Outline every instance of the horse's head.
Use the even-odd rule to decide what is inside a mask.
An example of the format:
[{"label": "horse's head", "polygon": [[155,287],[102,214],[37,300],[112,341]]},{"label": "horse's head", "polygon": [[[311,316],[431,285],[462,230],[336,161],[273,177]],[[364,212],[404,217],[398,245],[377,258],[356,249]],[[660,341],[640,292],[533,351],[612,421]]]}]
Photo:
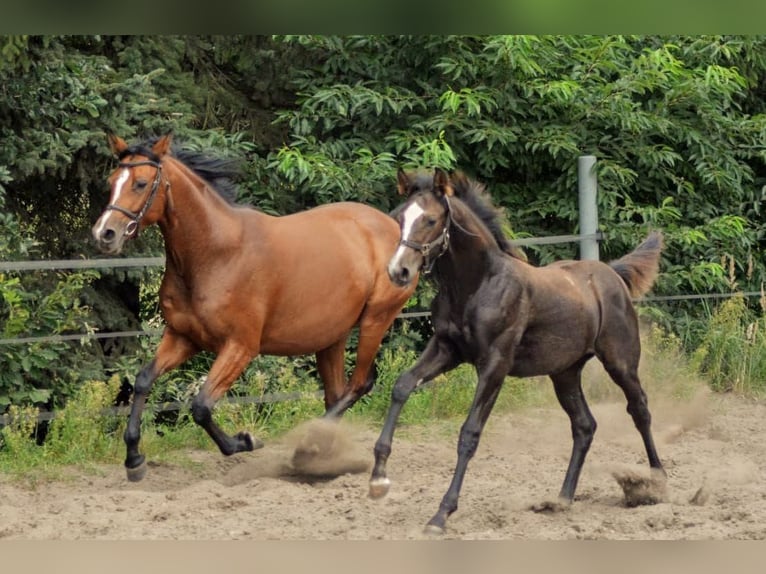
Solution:
[{"label": "horse's head", "polygon": [[415,174],[407,174],[400,169],[397,175],[397,180],[399,193],[408,196],[406,201],[392,213],[400,226],[400,243],[387,268],[389,276],[396,285],[405,286],[413,280],[422,268],[427,274],[433,265],[434,261],[448,249],[449,243],[450,211],[449,199],[454,193],[447,173],[437,167],[432,177]]},{"label": "horse's head", "polygon": [[169,185],[168,180],[163,178],[162,171],[163,158],[170,150],[171,134],[160,137],[150,146],[130,146],[121,138],[113,134],[108,134],[110,148],[120,162],[108,178],[110,189],[110,201],[92,229],[93,236],[102,252],[110,254],[117,254],[122,250],[125,240],[137,236],[139,229],[154,223],[160,218],[165,200],[165,187]]}]

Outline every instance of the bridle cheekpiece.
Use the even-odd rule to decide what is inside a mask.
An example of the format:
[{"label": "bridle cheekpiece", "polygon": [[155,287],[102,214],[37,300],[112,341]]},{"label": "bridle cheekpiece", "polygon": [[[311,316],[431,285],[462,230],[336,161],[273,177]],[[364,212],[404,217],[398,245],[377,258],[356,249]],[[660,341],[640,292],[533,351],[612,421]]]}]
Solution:
[{"label": "bridle cheekpiece", "polygon": [[[159,159],[155,160],[150,159],[146,160],[133,162],[120,162],[118,166],[124,168],[131,168],[145,165],[149,165],[156,168],[156,174],[148,198],[139,212],[134,212],[120,206],[112,204],[106,206],[105,210],[115,210],[127,216],[131,220],[126,227],[124,235],[129,236],[138,235],[139,226],[141,221],[150,208],[158,192],[162,176],[162,167]],[[170,183],[166,181],[166,187],[170,188]]]},{"label": "bridle cheekpiece", "polygon": [[405,239],[400,240],[400,245],[410,248],[420,253],[423,257],[423,261],[421,268],[424,275],[428,275],[431,271],[436,260],[448,250],[450,237],[449,230],[451,223],[451,213],[449,200],[446,200],[446,214],[444,227],[440,235],[432,241],[427,243],[421,243]]}]

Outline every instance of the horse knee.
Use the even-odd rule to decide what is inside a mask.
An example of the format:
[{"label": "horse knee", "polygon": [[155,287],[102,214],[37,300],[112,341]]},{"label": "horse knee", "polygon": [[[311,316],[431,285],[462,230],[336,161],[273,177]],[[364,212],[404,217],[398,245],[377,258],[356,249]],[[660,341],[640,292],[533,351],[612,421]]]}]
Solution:
[{"label": "horse knee", "polygon": [[136,377],[134,388],[134,394],[143,395],[148,394],[156,377],[154,373],[154,362],[142,369]]},{"label": "horse knee", "polygon": [[395,383],[392,392],[392,402],[404,403],[417,385],[418,381],[409,373],[403,373]]},{"label": "horse knee", "polygon": [[481,430],[471,425],[465,424],[460,432],[458,443],[458,455],[470,458],[474,455],[478,447]]}]

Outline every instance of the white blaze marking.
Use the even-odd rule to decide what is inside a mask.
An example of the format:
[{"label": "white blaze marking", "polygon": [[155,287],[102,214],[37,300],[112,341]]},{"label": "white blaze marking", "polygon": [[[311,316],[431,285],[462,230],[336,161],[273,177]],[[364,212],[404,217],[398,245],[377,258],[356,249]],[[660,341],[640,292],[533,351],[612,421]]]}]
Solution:
[{"label": "white blaze marking", "polygon": [[[123,169],[113,187],[109,203],[112,205],[116,204],[122,191],[124,185],[130,176],[130,172],[128,168],[123,168]],[[113,210],[107,210],[102,214],[97,223],[94,233],[95,235],[99,236],[103,230],[109,217],[111,216]]]},{"label": "white blaze marking", "polygon": [[[424,211],[417,203],[413,202],[403,211],[403,223],[401,236],[401,240],[408,240],[413,227],[418,218],[422,216]],[[389,268],[393,268],[399,264],[399,262],[405,251],[406,247],[400,244],[389,264]]]}]

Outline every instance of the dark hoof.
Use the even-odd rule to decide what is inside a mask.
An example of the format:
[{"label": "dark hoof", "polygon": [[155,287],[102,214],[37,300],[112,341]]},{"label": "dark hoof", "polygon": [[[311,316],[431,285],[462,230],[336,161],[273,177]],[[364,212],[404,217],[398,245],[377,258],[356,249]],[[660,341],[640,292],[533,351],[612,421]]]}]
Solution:
[{"label": "dark hoof", "polygon": [[132,468],[126,467],[127,478],[131,482],[138,482],[142,480],[145,476],[147,471],[147,465],[145,461],[143,461],[137,466]]},{"label": "dark hoof", "polygon": [[263,448],[264,444],[262,440],[255,438],[248,432],[238,432],[236,439],[237,438],[239,448],[237,450],[240,452],[247,452],[262,448]]}]

